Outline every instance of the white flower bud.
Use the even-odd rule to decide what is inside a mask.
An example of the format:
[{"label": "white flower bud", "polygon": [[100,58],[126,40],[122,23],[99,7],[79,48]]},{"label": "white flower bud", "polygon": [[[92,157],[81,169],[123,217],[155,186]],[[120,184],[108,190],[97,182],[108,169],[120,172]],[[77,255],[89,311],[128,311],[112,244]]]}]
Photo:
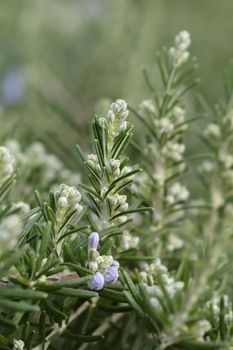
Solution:
[{"label": "white flower bud", "polygon": [[229,311],[229,313],[225,315],[225,317],[224,318],[227,325],[232,325],[233,321],[233,311]]},{"label": "white flower bud", "polygon": [[127,122],[125,121],[123,121],[120,126],[118,130],[118,133],[120,133],[126,130],[127,126]]},{"label": "white flower bud", "polygon": [[182,108],[178,106],[175,106],[173,110],[174,120],[176,124],[182,124],[185,120],[185,110]]},{"label": "white flower bud", "polygon": [[128,217],[125,215],[123,215],[121,216],[116,219],[119,224],[122,224],[127,221]]},{"label": "white flower bud", "polygon": [[148,100],[143,100],[139,106],[139,111],[143,116],[147,113],[149,113],[154,114],[156,111],[153,101],[150,99],[146,99]]},{"label": "white flower bud", "polygon": [[211,330],[211,326],[209,322],[206,320],[202,320],[198,321],[195,325],[195,330],[198,337],[198,338],[202,339],[206,332],[209,332],[207,331]]},{"label": "white flower bud", "polygon": [[224,167],[224,168],[229,169],[231,169],[233,165],[233,156],[231,154],[227,154],[223,153],[221,154],[220,155],[220,160]]},{"label": "white flower bud", "polygon": [[179,238],[176,234],[172,233],[169,236],[167,247],[167,250],[170,252],[172,252],[183,247],[184,243],[183,240]]},{"label": "white flower bud", "polygon": [[121,203],[120,210],[122,211],[126,211],[128,208],[128,203],[126,202],[122,204]]},{"label": "white flower bud", "polygon": [[202,173],[207,174],[211,174],[213,172],[215,165],[213,162],[207,160],[205,161],[200,165],[199,170]]},{"label": "white flower bud", "polygon": [[90,167],[94,169],[98,172],[100,172],[101,169],[98,161],[98,157],[94,154],[89,154],[87,157],[87,163]]},{"label": "white flower bud", "polygon": [[104,127],[106,124],[106,119],[104,118],[99,118],[99,125],[100,127]]},{"label": "white flower bud", "polygon": [[188,31],[181,31],[175,38],[175,44],[178,50],[183,51],[187,50],[189,47],[191,43],[191,39],[190,34]]},{"label": "white flower bud", "polygon": [[162,151],[163,155],[169,159],[174,160],[172,161],[178,162],[182,160],[184,151],[185,151],[185,146],[186,145],[182,144],[176,142],[170,141],[169,142],[168,141]]},{"label": "white flower bud", "polygon": [[171,47],[169,50],[169,54],[172,60],[174,65],[180,66],[181,65],[187,61],[189,57],[189,53],[187,50],[189,47],[191,43],[191,41],[190,34],[186,31],[181,31],[175,38],[175,47]]},{"label": "white flower bud", "polygon": [[115,102],[111,104],[111,108],[115,113],[124,112],[127,110],[127,104],[124,100],[120,99],[117,99],[116,102]]},{"label": "white flower bud", "polygon": [[213,123],[212,123],[208,125],[204,133],[204,135],[212,141],[213,140],[219,140],[221,137],[221,131],[218,125]]},{"label": "white flower bud", "polygon": [[118,204],[122,204],[121,205],[125,203],[127,199],[127,196],[125,195],[118,195]]},{"label": "white flower bud", "polygon": [[58,203],[59,208],[66,208],[68,204],[66,197],[62,196],[60,198],[59,196]]},{"label": "white flower bud", "polygon": [[182,51],[184,52],[181,52],[177,58],[177,64],[180,65],[181,65],[187,61],[190,55],[191,54],[187,51]]},{"label": "white flower bud", "polygon": [[185,186],[182,186],[180,183],[176,182],[175,184],[174,182],[168,190],[168,197],[167,195],[166,200],[169,204],[173,204],[176,202],[187,201],[187,200],[189,197],[189,193]]},{"label": "white flower bud", "polygon": [[77,212],[80,213],[82,212],[83,208],[83,206],[78,203],[74,204],[74,210],[75,208]]},{"label": "white flower bud", "polygon": [[11,176],[14,171],[15,163],[15,158],[8,148],[1,146],[0,149],[0,167],[2,174],[3,177],[6,177]]},{"label": "white flower bud", "polygon": [[99,256],[96,260],[98,264],[98,269],[102,270],[106,269],[112,265],[113,261],[113,257],[111,255],[105,256],[107,255],[101,255],[103,256]]},{"label": "white flower bud", "polygon": [[140,239],[140,238],[136,236],[132,236],[129,232],[128,230],[124,230],[122,235],[121,246],[123,250],[127,250],[131,248],[136,248],[138,246]]},{"label": "white flower bud", "polygon": [[25,347],[25,343],[21,340],[19,340],[13,339],[13,350],[23,350],[25,349],[24,345]]},{"label": "white flower bud", "polygon": [[87,159],[93,162],[93,163],[97,163],[98,162],[98,158],[97,155],[93,154],[89,154],[87,157]]},{"label": "white flower bud", "polygon": [[69,209],[70,208],[76,209],[79,213],[80,212],[82,211],[82,207],[79,203],[81,199],[81,193],[73,186],[70,187],[64,184],[61,184],[60,186],[60,190],[58,191],[56,191],[56,196],[58,199],[58,206],[60,209],[65,208]]},{"label": "white flower bud", "polygon": [[24,202],[17,202],[19,203],[15,203],[13,207],[20,210],[21,213],[24,214],[28,213],[30,210],[30,205]]},{"label": "white flower bud", "polygon": [[167,195],[166,197],[166,201],[169,205],[173,205],[175,201],[175,200],[174,196],[170,195]]},{"label": "white flower bud", "polygon": [[126,119],[127,119],[129,112],[127,108],[127,104],[124,100],[118,99],[116,102],[112,103],[110,109],[107,113],[107,117],[106,118],[108,122],[109,130],[108,129],[110,137],[114,137],[126,129],[127,125]]},{"label": "white flower bud", "polygon": [[110,171],[114,174],[112,175],[119,176],[120,172],[120,160],[116,159],[111,159],[109,162]]},{"label": "white flower bud", "polygon": [[142,281],[147,281],[147,273],[145,271],[141,271],[140,274],[140,278],[141,276]]},{"label": "white flower bud", "polygon": [[8,216],[3,219],[0,224],[0,252],[5,251],[12,250],[17,243],[17,238],[21,231],[22,227],[22,223],[19,216],[17,214],[13,214],[13,215]]},{"label": "white flower bud", "polygon": [[93,272],[96,272],[98,269],[98,263],[96,261],[92,261],[88,263],[90,264],[88,265],[90,270]]},{"label": "white flower bud", "polygon": [[102,198],[103,198],[108,190],[108,188],[104,186],[104,187],[101,188],[101,190],[100,194]]},{"label": "white flower bud", "polygon": [[160,259],[156,259],[153,265],[152,265],[156,272],[157,271],[160,273],[167,273],[167,268],[166,266],[162,264]]},{"label": "white flower bud", "polygon": [[115,114],[111,109],[107,112],[107,116],[106,117],[110,124],[111,122],[113,124],[115,120]]},{"label": "white flower bud", "polygon": [[160,134],[164,133],[168,133],[171,132],[174,128],[174,126],[172,122],[171,122],[169,118],[165,117],[164,117],[160,119],[155,121],[156,128],[159,130],[157,130]]}]

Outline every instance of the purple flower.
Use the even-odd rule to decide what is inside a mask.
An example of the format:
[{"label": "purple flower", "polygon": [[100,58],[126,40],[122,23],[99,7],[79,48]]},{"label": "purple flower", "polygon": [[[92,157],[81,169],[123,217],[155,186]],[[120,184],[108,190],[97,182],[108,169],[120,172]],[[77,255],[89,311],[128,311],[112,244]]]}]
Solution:
[{"label": "purple flower", "polygon": [[117,260],[113,260],[112,265],[111,263],[111,267],[113,267],[117,269],[118,270],[120,265],[118,261]]},{"label": "purple flower", "polygon": [[97,291],[102,289],[104,285],[104,279],[103,275],[99,272],[96,272],[94,276],[92,278],[90,284],[90,289],[94,290],[98,290]]},{"label": "purple flower", "polygon": [[1,84],[1,92],[3,103],[7,104],[8,105],[12,105],[17,104],[21,102],[24,96],[25,92],[25,83],[24,78],[19,69],[15,68],[11,68],[6,74]]},{"label": "purple flower", "polygon": [[104,276],[105,282],[108,283],[115,283],[117,281],[119,274],[118,276],[118,271],[116,267],[112,266],[110,266],[110,267],[106,269]]},{"label": "purple flower", "polygon": [[88,238],[88,246],[89,250],[96,250],[98,246],[99,242],[99,234],[96,232],[92,232]]}]

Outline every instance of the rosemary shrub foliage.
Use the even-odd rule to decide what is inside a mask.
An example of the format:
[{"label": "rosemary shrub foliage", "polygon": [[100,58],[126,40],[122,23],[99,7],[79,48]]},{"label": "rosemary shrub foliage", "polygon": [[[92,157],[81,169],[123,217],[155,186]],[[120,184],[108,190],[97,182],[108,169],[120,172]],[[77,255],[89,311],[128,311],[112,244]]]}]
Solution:
[{"label": "rosemary shrub foliage", "polygon": [[[190,36],[185,30],[176,36],[174,47],[162,51],[156,58],[161,76],[162,88],[156,91],[145,70],[145,77],[152,97],[142,102],[138,109],[130,108],[145,128],[143,144],[132,140],[132,126],[128,120],[129,111],[125,101],[119,99],[112,103],[105,117],[95,117],[92,125],[93,153],[87,155],[77,146],[85,170],[82,183],[75,187],[70,183],[55,186],[58,180],[53,176],[45,185],[51,188],[45,201],[43,177],[39,177],[38,188],[42,180],[43,196],[35,190],[36,206],[31,211],[28,205],[14,200],[14,183],[22,181],[23,171],[16,173],[18,164],[13,155],[15,151],[4,146],[0,147],[0,328],[0,348],[18,350],[75,349],[144,349],[149,350],[176,349],[232,349],[232,336],[233,316],[231,298],[231,255],[229,244],[231,236],[232,196],[232,160],[231,151],[232,113],[231,96],[233,85],[231,80],[227,81],[225,100],[217,105],[215,117],[200,136],[210,151],[201,155],[204,160],[197,168],[197,174],[205,186],[206,197],[194,201],[182,181],[185,174],[192,166],[185,155],[185,133],[188,127],[196,118],[186,117],[184,96],[197,82],[194,76],[196,64],[189,56]],[[132,166],[124,152],[130,143],[142,157],[138,159],[144,171],[137,166]],[[37,169],[42,170],[44,164],[43,158]],[[21,200],[26,198],[23,191]]]}]

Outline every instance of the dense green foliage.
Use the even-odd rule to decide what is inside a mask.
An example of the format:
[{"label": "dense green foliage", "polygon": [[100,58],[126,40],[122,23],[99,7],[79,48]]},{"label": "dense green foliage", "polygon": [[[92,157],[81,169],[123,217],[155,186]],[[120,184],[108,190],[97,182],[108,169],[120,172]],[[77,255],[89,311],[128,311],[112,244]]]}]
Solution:
[{"label": "dense green foliage", "polygon": [[[77,349],[107,349],[162,350],[233,349],[232,272],[233,159],[232,152],[233,115],[232,103],[233,81],[231,68],[227,75],[224,98],[212,109],[202,99],[208,124],[203,131],[195,128],[195,123],[199,118],[186,109],[185,96],[198,82],[196,75],[196,60],[190,57],[189,49],[191,42],[189,32],[183,31],[175,37],[174,46],[169,49],[165,48],[155,56],[161,81],[156,88],[150,73],[144,69],[144,75],[150,96],[137,107],[129,106],[121,98],[110,104],[107,114],[95,116],[92,125],[92,154],[87,154],[77,145],[79,158],[76,171],[70,169],[57,157],[47,152],[42,143],[35,143],[23,148],[14,140],[9,140],[9,132],[3,133],[0,153],[0,349],[28,350]],[[198,147],[198,153],[189,154],[186,150],[186,136],[192,134],[204,147]],[[189,179],[195,179],[200,189],[196,195]],[[138,119],[135,138],[131,121],[133,116]]]}]

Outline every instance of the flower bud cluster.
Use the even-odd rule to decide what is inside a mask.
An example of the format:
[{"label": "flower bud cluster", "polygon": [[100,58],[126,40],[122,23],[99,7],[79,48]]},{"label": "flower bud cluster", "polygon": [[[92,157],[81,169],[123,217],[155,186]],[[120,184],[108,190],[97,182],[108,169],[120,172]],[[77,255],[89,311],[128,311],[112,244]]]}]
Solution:
[{"label": "flower bud cluster", "polygon": [[168,204],[169,205],[173,205],[180,202],[184,202],[188,200],[189,196],[189,193],[185,186],[182,185],[178,182],[174,182],[168,189],[168,193],[165,199]]},{"label": "flower bud cluster", "polygon": [[[208,301],[206,305],[207,310],[210,316],[210,319],[213,319],[213,316],[216,321],[217,321],[219,317],[220,313],[220,305],[221,299],[219,294],[217,293],[215,293],[212,299],[213,300]],[[233,319],[232,302],[230,302],[228,294],[223,296],[224,304],[224,318],[227,325],[232,326],[233,324]]]},{"label": "flower bud cluster", "polygon": [[[184,152],[185,154],[184,132],[187,128],[186,115],[185,109],[180,105],[175,105],[171,108],[167,108],[167,103],[166,99],[172,98],[174,91],[170,91],[173,79],[174,81],[173,73],[170,73],[167,83],[167,89],[162,97],[158,96],[158,99],[144,101],[140,104],[138,112],[145,121],[147,128],[151,131],[148,135],[148,141],[145,148],[145,156],[149,161],[148,176],[138,175],[134,191],[139,193],[147,200],[152,200],[155,211],[153,217],[154,221],[158,224],[164,223],[166,216],[171,215],[170,211],[167,215],[165,207],[167,205],[171,206],[177,203],[187,201],[189,194],[185,187],[177,183],[169,188],[167,180],[174,178],[185,171],[186,167]],[[178,61],[174,64],[181,64],[181,59],[188,53],[187,50],[191,42],[189,33],[185,32],[181,32],[175,39],[175,50],[179,57]],[[181,212],[172,215],[180,215]]]},{"label": "flower bud cluster", "polygon": [[3,178],[11,176],[15,169],[15,158],[8,148],[1,146],[0,149],[0,176]]},{"label": "flower bud cluster", "polygon": [[174,65],[175,66],[179,66],[186,62],[187,61],[189,57],[189,53],[188,48],[190,47],[191,41],[190,33],[187,31],[181,31],[175,38],[174,44],[175,44],[173,48],[172,46],[169,50],[169,54],[171,58]]},{"label": "flower bud cluster", "polygon": [[212,160],[206,160],[200,165],[199,170],[203,177],[208,176],[209,180],[212,184],[211,189],[211,193],[212,201],[215,207],[219,207],[224,204],[224,199],[232,189],[233,185],[233,163],[232,148],[231,137],[233,129],[232,115],[233,115],[231,110],[226,116],[221,119],[221,123],[213,122],[208,125],[207,126],[203,134],[204,137],[214,150],[215,155]]},{"label": "flower bud cluster", "polygon": [[96,173],[100,173],[101,172],[101,168],[99,164],[97,155],[93,154],[89,154],[87,157],[87,161],[86,161],[89,166],[96,171],[98,172]]},{"label": "flower bud cluster", "polygon": [[163,118],[157,119],[155,121],[155,125],[156,131],[158,136],[160,136],[164,134],[168,134],[172,132],[173,131],[175,126],[174,125],[171,120],[171,118],[167,117],[161,117]]},{"label": "flower bud cluster", "polygon": [[[161,263],[160,259],[156,259],[155,262],[149,265],[147,264],[143,264],[143,271],[140,272],[141,277],[144,282],[146,289],[151,301],[151,305],[159,309],[160,305],[159,300],[163,297],[163,293],[162,289],[158,284],[162,283],[170,297],[173,298],[175,294],[183,289],[184,285],[183,281],[177,281],[172,277],[170,275],[167,269],[168,268]],[[150,285],[148,285],[148,277],[150,280]]]},{"label": "flower bud cluster", "polygon": [[95,290],[101,290],[104,286],[105,283],[110,284],[117,282],[118,277],[119,263],[110,255],[100,255],[97,250],[99,242],[99,236],[97,232],[92,232],[88,239],[88,250],[89,262],[88,266],[90,270],[94,272],[94,274],[90,282],[90,289]]},{"label": "flower bud cluster", "polygon": [[[186,116],[186,112],[185,109],[178,106],[175,106],[173,110],[173,114],[172,118],[175,125],[177,127],[184,123],[185,123]],[[182,125],[182,130],[186,130],[187,129],[187,125],[185,124],[186,125]]]},{"label": "flower bud cluster", "polygon": [[113,177],[117,177],[119,176],[121,172],[120,167],[121,163],[120,160],[116,159],[110,159],[107,166],[109,173],[112,174]]},{"label": "flower bud cluster", "polygon": [[217,124],[213,123],[210,123],[206,128],[205,132],[204,130],[204,135],[211,143],[215,143],[219,141],[221,138],[221,132],[220,128]]},{"label": "flower bud cluster", "polygon": [[15,209],[19,210],[20,214],[23,214],[21,215],[28,213],[30,210],[30,205],[27,203],[21,201],[13,204],[13,209]]},{"label": "flower bud cluster", "polygon": [[62,169],[62,164],[58,157],[54,155],[50,154],[47,153],[45,148],[43,144],[39,142],[33,142],[28,148],[26,151],[27,161],[33,168],[38,168],[43,169],[43,175],[44,181],[48,182],[48,183],[52,181]]},{"label": "flower bud cluster", "polygon": [[140,115],[146,118],[146,117],[150,118],[151,113],[154,119],[155,132],[157,135],[157,137],[161,137],[161,135],[166,134],[168,135],[178,128],[183,131],[187,129],[187,124],[185,124],[185,109],[182,108],[178,106],[175,106],[169,115],[160,117],[160,119],[156,113],[156,108],[154,102],[151,100],[144,100],[139,106],[139,111]]},{"label": "flower bud cluster", "polygon": [[[155,117],[154,123],[155,127],[155,132],[159,140],[161,140],[162,146],[161,146],[154,142],[152,142],[147,145],[146,152],[148,159],[153,159],[154,168],[153,171],[153,177],[156,182],[158,187],[164,186],[166,179],[171,177],[175,173],[182,173],[186,167],[184,159],[185,145],[181,141],[183,137],[183,131],[187,128],[187,124],[185,124],[185,111],[183,108],[176,106],[172,111],[169,116],[163,117],[161,118]],[[139,181],[139,187],[145,187],[145,181]],[[151,187],[149,177],[146,182],[148,183],[148,187]],[[138,191],[142,192],[139,188]]]},{"label": "flower bud cluster", "polygon": [[108,124],[108,130],[110,137],[114,138],[116,136],[121,132],[125,130],[127,126],[127,119],[129,112],[127,108],[127,104],[124,100],[120,99],[118,99],[113,103],[112,103],[106,117]]},{"label": "flower bud cluster", "polygon": [[176,250],[180,249],[184,246],[184,242],[179,236],[174,233],[170,233],[168,239],[168,241],[166,247],[169,252],[172,252]]},{"label": "flower bud cluster", "polygon": [[157,112],[156,111],[155,105],[152,99],[145,99],[147,100],[143,100],[140,104],[139,106],[139,110],[140,116],[141,114],[144,118],[145,117],[151,114],[153,115]]},{"label": "flower bud cluster", "polygon": [[25,348],[25,344],[22,340],[18,340],[14,339],[13,342],[13,350],[24,350]]},{"label": "flower bud cluster", "polygon": [[227,150],[223,149],[222,153],[220,150],[219,155],[219,163],[221,167],[221,173],[223,181],[226,184],[230,187],[232,188],[233,184],[233,156],[227,152],[229,152],[232,150]]},{"label": "flower bud cluster", "polygon": [[203,161],[201,165],[199,167],[199,172],[205,176],[205,175],[209,175],[213,172],[216,167],[215,163],[212,161],[207,160]]},{"label": "flower bud cluster", "polygon": [[[134,176],[129,174],[133,169],[127,165],[126,161],[122,162],[121,155],[122,147],[124,144],[124,140],[127,140],[129,135],[127,127],[127,119],[129,112],[127,108],[127,103],[123,100],[119,99],[112,103],[107,113],[106,118],[99,118],[96,122],[94,133],[98,129],[101,136],[100,144],[102,144],[103,150],[99,152],[97,148],[96,154],[91,154],[86,158],[86,163],[91,173],[97,180],[95,185],[92,184],[98,194],[95,199],[95,200],[103,217],[101,218],[100,227],[112,226],[123,223],[127,220],[127,216],[123,215],[128,208],[127,197],[117,193],[120,192],[120,186],[124,184],[124,180],[130,179]],[[121,134],[126,130],[126,134]],[[119,136],[123,135],[123,139]]]},{"label": "flower bud cluster", "polygon": [[112,206],[114,210],[125,211],[128,209],[127,196],[125,195],[114,194],[116,195],[109,196],[109,200],[112,205]]},{"label": "flower bud cluster", "polygon": [[26,155],[22,153],[21,147],[18,141],[14,139],[8,139],[4,142],[4,146],[9,149],[9,150],[14,156],[17,163],[19,162],[24,163],[25,161]]},{"label": "flower bud cluster", "polygon": [[149,264],[146,263],[142,264],[143,273],[142,271],[141,276],[145,276],[144,273],[145,272],[151,274],[157,273],[162,274],[167,274],[168,270],[166,266],[162,264],[160,259],[156,259],[153,263]]},{"label": "flower bud cluster", "polygon": [[164,157],[172,161],[176,162],[180,162],[183,160],[183,156],[185,151],[185,146],[184,144],[172,141],[168,141],[165,146],[162,150],[162,155],[163,153]]},{"label": "flower bud cluster", "polygon": [[15,214],[5,217],[0,223],[0,251],[1,253],[12,249],[16,246],[17,242],[18,235],[19,235],[22,229],[22,223],[19,215]]},{"label": "flower bud cluster", "polygon": [[55,155],[47,153],[45,147],[42,143],[38,142],[33,142],[26,150],[25,155],[25,159],[27,166],[32,169],[36,169],[39,173],[42,182],[47,184],[56,183],[60,180],[60,182],[65,181],[72,185],[76,185],[79,180],[79,175],[75,174],[70,170],[66,169],[64,165],[59,158]]},{"label": "flower bud cluster", "polygon": [[[80,178],[79,174],[77,174],[66,168],[59,158],[52,154],[48,153],[45,147],[42,143],[38,142],[34,142],[27,147],[23,152],[20,145],[16,140],[12,139],[8,139],[5,143],[6,146],[13,155],[14,153],[15,163],[21,168],[25,169],[24,174],[30,178],[30,182],[36,181],[37,183],[40,182],[43,186],[43,188],[50,187],[56,188],[58,183],[65,182],[71,185],[75,185],[79,182]],[[24,190],[26,196],[28,192],[30,194],[32,190],[27,181]]]},{"label": "flower bud cluster", "polygon": [[194,323],[193,327],[191,328],[192,334],[194,334],[197,338],[197,340],[202,341],[203,341],[203,338],[206,333],[211,330],[211,325],[209,321],[205,319],[203,319]]},{"label": "flower bud cluster", "polygon": [[55,193],[57,200],[58,208],[61,210],[76,209],[79,214],[82,210],[83,208],[79,203],[81,199],[81,193],[73,186],[68,186],[64,184],[61,184],[59,189],[60,190]]},{"label": "flower bud cluster", "polygon": [[[159,149],[156,144],[150,143],[147,147],[147,156],[149,159],[153,159],[154,166],[153,173],[153,177],[156,182],[157,186],[160,187],[164,186],[166,179],[171,177],[175,173],[181,173],[185,170],[186,166],[184,158],[185,145],[176,141],[172,139],[164,143],[163,148]],[[145,181],[139,181],[139,186],[145,187],[146,185]],[[150,180],[148,177],[146,181],[147,183],[150,188]]]},{"label": "flower bud cluster", "polygon": [[[194,338],[198,341],[204,344],[204,340],[207,332],[208,332],[212,329],[210,322],[206,319],[198,319],[188,325],[183,322],[181,321],[183,320],[177,320],[177,318],[175,314],[171,314],[169,318],[171,323],[173,326],[172,330],[173,334],[177,337],[184,336],[184,334],[188,334]],[[165,341],[170,340],[170,334],[168,335],[165,331],[162,335],[162,336]],[[153,305],[152,302],[153,301],[151,298],[151,305]]]},{"label": "flower bud cluster", "polygon": [[[175,106],[171,112],[166,116],[161,117],[155,116],[154,119],[154,125],[155,129],[156,137],[161,141],[162,147],[154,142],[149,143],[146,149],[146,153],[148,158],[153,160],[154,166],[153,177],[159,187],[163,186],[167,178],[171,177],[175,173],[180,173],[184,171],[186,167],[184,160],[185,145],[181,141],[183,137],[183,133],[187,127],[187,123],[185,123],[185,110],[179,106]],[[177,162],[176,166],[173,165]],[[171,167],[169,166],[173,163]],[[143,186],[145,185],[143,181]]]},{"label": "flower bud cluster", "polygon": [[147,173],[145,172],[141,172],[136,178],[134,183],[131,185],[131,189],[133,193],[136,193],[144,198],[150,198],[151,192],[151,184],[150,179]]},{"label": "flower bud cluster", "polygon": [[124,230],[122,236],[121,243],[121,247],[123,250],[127,250],[133,248],[137,248],[140,241],[140,238],[137,236],[133,236],[128,230]]},{"label": "flower bud cluster", "polygon": [[[124,212],[128,210],[128,206],[127,197],[126,195],[119,195],[117,192],[116,194],[107,196],[110,204],[111,204],[112,215],[116,215],[122,212]],[[127,215],[121,215],[113,220],[112,223],[112,224],[119,223],[119,224],[124,222],[128,219]]]}]

